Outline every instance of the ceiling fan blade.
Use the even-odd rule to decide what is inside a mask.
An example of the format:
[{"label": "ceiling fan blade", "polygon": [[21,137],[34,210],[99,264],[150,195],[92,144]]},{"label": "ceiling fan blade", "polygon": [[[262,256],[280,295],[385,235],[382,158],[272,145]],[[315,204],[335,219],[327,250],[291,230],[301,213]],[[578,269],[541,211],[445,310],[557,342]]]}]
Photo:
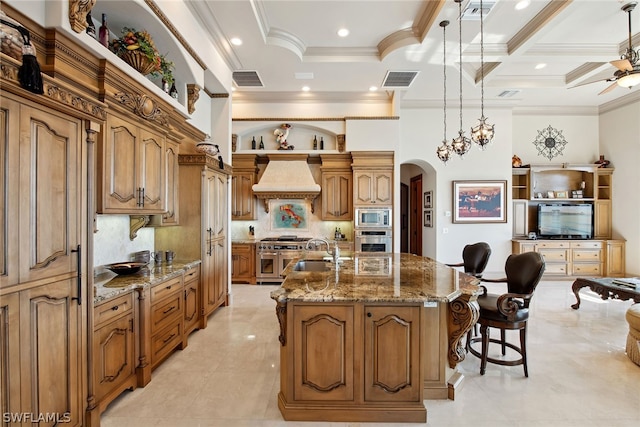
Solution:
[{"label": "ceiling fan blade", "polygon": [[633,67],[631,63],[628,59],[619,59],[621,60],[609,61],[611,62],[609,63],[619,69],[617,70],[624,71],[632,71]]},{"label": "ceiling fan blade", "polygon": [[605,94],[613,90],[617,85],[617,84],[615,81],[614,83],[610,85],[598,94],[599,95]]},{"label": "ceiling fan blade", "polygon": [[588,81],[577,84],[571,87],[568,88],[570,89],[575,88],[590,84],[605,81],[614,81],[614,79],[610,78],[600,78],[602,79],[592,80]]}]

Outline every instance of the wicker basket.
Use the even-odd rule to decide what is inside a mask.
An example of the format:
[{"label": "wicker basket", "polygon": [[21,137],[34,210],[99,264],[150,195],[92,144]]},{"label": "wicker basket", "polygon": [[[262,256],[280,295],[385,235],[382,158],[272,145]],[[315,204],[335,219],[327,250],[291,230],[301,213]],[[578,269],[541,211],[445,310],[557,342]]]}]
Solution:
[{"label": "wicker basket", "polygon": [[143,75],[146,75],[150,73],[155,70],[155,63],[149,60],[146,55],[139,50],[130,50],[132,51],[127,51],[120,55],[121,58],[131,66]]}]

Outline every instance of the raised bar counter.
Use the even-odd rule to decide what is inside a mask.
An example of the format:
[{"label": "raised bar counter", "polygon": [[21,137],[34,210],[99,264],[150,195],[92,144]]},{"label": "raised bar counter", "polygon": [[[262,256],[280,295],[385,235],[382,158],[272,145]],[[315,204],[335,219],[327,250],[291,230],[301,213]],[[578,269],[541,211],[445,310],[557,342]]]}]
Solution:
[{"label": "raised bar counter", "polygon": [[[280,325],[281,361],[281,390],[278,397],[279,407],[286,420],[312,421],[395,422],[426,422],[425,398],[451,398],[462,378],[455,367],[466,356],[460,341],[478,318],[477,296],[480,292],[479,280],[428,258],[405,254],[372,254],[358,254],[337,264],[327,262],[328,271],[295,271],[295,265],[300,259],[293,260],[283,273],[285,279],[280,287],[272,292]],[[312,252],[301,260],[318,259]]]}]

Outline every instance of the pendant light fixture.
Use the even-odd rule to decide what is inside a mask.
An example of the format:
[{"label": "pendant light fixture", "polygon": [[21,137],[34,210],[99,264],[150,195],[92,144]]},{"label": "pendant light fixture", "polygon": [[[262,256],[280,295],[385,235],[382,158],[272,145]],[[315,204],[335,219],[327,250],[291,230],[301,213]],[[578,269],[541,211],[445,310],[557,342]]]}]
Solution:
[{"label": "pendant light fixture", "polygon": [[443,107],[443,127],[444,131],[442,144],[438,146],[436,152],[439,159],[445,164],[451,158],[453,151],[451,146],[447,142],[446,113],[447,109],[446,105],[446,88],[447,84],[446,79],[446,28],[449,24],[449,20],[444,20],[439,24],[443,29]]},{"label": "pendant light fixture", "polygon": [[453,151],[461,157],[469,151],[471,146],[471,140],[464,135],[462,112],[463,107],[462,102],[463,102],[462,87],[462,0],[454,0],[459,6],[459,14],[458,18],[459,22],[459,65],[460,69],[459,78],[459,91],[460,113],[460,128],[458,132],[459,134],[457,138],[453,139],[451,146],[452,146]]},{"label": "pendant light fixture", "polygon": [[486,123],[487,118],[484,115],[484,59],[483,16],[483,1],[480,0],[480,38],[481,60],[480,68],[481,72],[481,116],[479,120],[479,124],[475,127],[471,127],[471,139],[479,146],[481,150],[484,150],[489,143],[493,140],[494,134],[494,126]]}]

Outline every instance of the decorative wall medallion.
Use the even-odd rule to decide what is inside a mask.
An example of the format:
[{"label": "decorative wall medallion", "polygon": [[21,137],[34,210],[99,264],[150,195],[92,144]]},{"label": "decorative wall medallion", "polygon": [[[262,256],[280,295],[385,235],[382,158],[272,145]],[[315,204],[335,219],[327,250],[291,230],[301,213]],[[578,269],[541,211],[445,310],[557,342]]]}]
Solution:
[{"label": "decorative wall medallion", "polygon": [[537,136],[533,143],[535,144],[538,151],[538,155],[542,155],[550,160],[559,155],[561,155],[564,148],[567,143],[561,131],[548,126],[548,127],[538,132]]},{"label": "decorative wall medallion", "polygon": [[121,92],[115,94],[114,98],[123,104],[131,108],[134,113],[147,120],[151,121],[155,121],[164,126],[168,126],[168,121],[166,116],[158,106],[154,100],[144,95],[135,95]]}]

